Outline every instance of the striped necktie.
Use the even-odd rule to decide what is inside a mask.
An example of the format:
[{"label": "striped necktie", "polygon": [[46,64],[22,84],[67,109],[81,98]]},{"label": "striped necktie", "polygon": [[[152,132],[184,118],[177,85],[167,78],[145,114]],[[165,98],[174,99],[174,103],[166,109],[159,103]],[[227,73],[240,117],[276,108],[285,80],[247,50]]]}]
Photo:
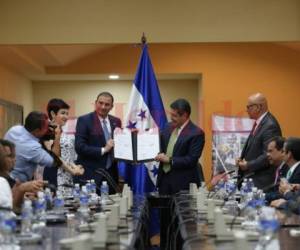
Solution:
[{"label": "striped necktie", "polygon": [[[107,122],[104,118],[103,123],[103,130],[106,143],[109,139],[111,139],[111,134],[108,129],[107,124]],[[111,152],[108,152],[107,154],[106,169],[110,168],[112,164],[112,157]]]}]

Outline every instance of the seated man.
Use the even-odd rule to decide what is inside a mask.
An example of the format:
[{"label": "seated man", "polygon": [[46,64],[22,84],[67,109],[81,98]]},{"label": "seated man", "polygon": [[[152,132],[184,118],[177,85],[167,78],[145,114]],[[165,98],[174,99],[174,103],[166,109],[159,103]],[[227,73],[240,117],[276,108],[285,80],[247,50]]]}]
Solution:
[{"label": "seated man", "polygon": [[283,196],[283,198],[281,199],[276,200],[271,203],[271,206],[279,208],[288,205],[287,202],[290,200],[295,200],[298,195],[295,195],[294,191],[299,188],[300,180],[300,138],[291,137],[286,140],[283,150],[284,152],[284,157],[283,159],[289,167],[289,169],[286,175],[286,180],[283,180],[280,182],[279,191]]},{"label": "seated man", "polygon": [[4,156],[4,161],[5,165],[1,166],[0,169],[0,176],[6,179],[8,182],[12,190],[13,200],[13,207],[16,211],[16,209],[20,209],[23,201],[24,194],[27,193],[31,193],[35,194],[43,188],[44,184],[43,180],[38,180],[30,181],[22,183],[18,180],[16,180],[12,179],[9,175],[12,170],[13,170],[15,163],[15,146],[12,142],[2,139],[0,139],[0,144],[3,148]]},{"label": "seated man", "polygon": [[[0,177],[0,208],[3,209],[12,209],[12,195],[11,190],[9,187],[9,185],[6,179],[2,177]],[[0,144],[0,170],[5,167],[5,155],[3,147]]]},{"label": "seated man", "polygon": [[275,177],[273,184],[263,191],[267,192],[266,193],[266,200],[269,202],[276,199],[281,198],[281,195],[278,188],[280,181],[281,178],[285,178],[288,170],[288,166],[283,160],[284,155],[283,150],[283,148],[285,140],[283,137],[277,136],[271,139],[268,144],[267,149],[267,155],[270,166],[276,168]]}]

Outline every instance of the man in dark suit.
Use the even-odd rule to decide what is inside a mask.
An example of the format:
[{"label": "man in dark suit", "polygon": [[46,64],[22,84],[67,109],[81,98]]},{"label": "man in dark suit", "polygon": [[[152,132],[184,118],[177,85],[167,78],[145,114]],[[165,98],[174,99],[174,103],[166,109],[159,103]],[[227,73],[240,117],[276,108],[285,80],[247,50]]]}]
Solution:
[{"label": "man in dark suit", "polygon": [[283,137],[277,136],[271,139],[268,144],[267,149],[267,154],[268,160],[270,164],[270,167],[274,167],[276,169],[275,174],[275,178],[273,183],[269,188],[264,190],[266,193],[266,199],[269,203],[273,200],[281,198],[281,195],[278,188],[280,181],[281,178],[285,178],[287,172],[289,168],[287,164],[283,161],[284,156],[284,152],[283,148],[285,140]]},{"label": "man in dark suit", "polygon": [[161,147],[163,152],[157,155],[156,160],[160,161],[160,165],[157,182],[160,194],[174,194],[180,191],[189,189],[189,183],[196,183],[199,187],[201,171],[198,161],[201,155],[204,145],[205,140],[204,137],[204,132],[198,127],[190,121],[191,108],[189,102],[184,99],[178,99],[170,105],[171,109],[170,113],[171,119],[171,123],[161,132]]},{"label": "man in dark suit", "polygon": [[[276,200],[271,203],[272,206],[277,207],[281,207],[288,200],[294,202],[299,197],[300,193],[295,191],[300,189],[300,138],[291,137],[286,140],[283,150],[284,154],[283,159],[289,167],[289,169],[286,175],[286,180],[280,182],[279,191],[283,196],[283,199]],[[298,203],[299,208],[300,207],[300,203]]]},{"label": "man in dark suit", "polygon": [[284,138],[280,136],[276,136],[271,139],[268,144],[267,151],[267,157],[271,167],[275,167],[276,171],[275,174],[275,178],[273,183],[274,185],[279,184],[281,178],[286,178],[286,175],[289,168],[287,164],[283,161],[284,157],[284,151],[283,149],[285,141],[285,138]]},{"label": "man in dark suit", "polygon": [[268,110],[267,99],[260,93],[252,95],[248,98],[247,111],[250,118],[255,120],[253,128],[247,140],[242,152],[241,157],[237,161],[237,165],[239,168],[239,174],[242,178],[247,175],[253,172],[253,179],[254,185],[258,188],[263,188],[270,185],[274,182],[276,168],[269,167],[269,165],[266,154],[268,141],[275,136],[281,136],[281,129],[276,119]]},{"label": "man in dark suit", "polygon": [[[112,137],[113,132],[116,127],[121,127],[121,121],[119,118],[109,115],[109,113],[113,107],[114,97],[108,92],[101,92],[98,96],[95,102],[95,111],[79,117],[77,122],[75,138],[75,149],[78,155],[77,163],[84,166],[85,170],[84,175],[80,177],[80,179],[77,178],[77,182],[83,182],[90,179],[95,179],[98,186],[104,177],[96,172],[100,170],[104,171],[111,176],[116,183],[118,182],[118,171],[117,164],[113,159],[112,151],[114,144]],[[112,188],[110,185],[110,193],[114,193]]]}]

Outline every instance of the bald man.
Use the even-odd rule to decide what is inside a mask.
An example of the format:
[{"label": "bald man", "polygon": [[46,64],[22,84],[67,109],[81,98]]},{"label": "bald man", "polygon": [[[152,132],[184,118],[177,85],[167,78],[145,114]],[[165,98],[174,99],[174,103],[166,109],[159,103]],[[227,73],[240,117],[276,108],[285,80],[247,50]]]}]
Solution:
[{"label": "bald man", "polygon": [[247,140],[242,152],[241,157],[237,160],[237,164],[241,178],[252,173],[251,178],[253,178],[254,184],[257,188],[263,188],[270,185],[274,182],[275,174],[275,168],[270,167],[268,162],[267,155],[267,146],[270,139],[276,136],[281,136],[281,129],[279,124],[274,116],[268,111],[268,107],[267,100],[264,95],[260,93],[257,93],[252,95],[248,98],[247,109],[248,116],[255,121],[253,128]]}]

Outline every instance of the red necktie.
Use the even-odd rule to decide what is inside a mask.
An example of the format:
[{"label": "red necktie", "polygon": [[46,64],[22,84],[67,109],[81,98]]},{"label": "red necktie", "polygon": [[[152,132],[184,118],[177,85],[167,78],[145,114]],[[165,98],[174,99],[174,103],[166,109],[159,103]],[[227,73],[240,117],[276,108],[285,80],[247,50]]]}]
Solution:
[{"label": "red necktie", "polygon": [[255,121],[252,128],[251,132],[251,136],[252,134],[254,137],[255,133],[255,130],[257,125],[256,121]]},{"label": "red necktie", "polygon": [[274,184],[276,185],[278,180],[280,169],[280,167],[278,167],[276,171],[275,180]]}]

